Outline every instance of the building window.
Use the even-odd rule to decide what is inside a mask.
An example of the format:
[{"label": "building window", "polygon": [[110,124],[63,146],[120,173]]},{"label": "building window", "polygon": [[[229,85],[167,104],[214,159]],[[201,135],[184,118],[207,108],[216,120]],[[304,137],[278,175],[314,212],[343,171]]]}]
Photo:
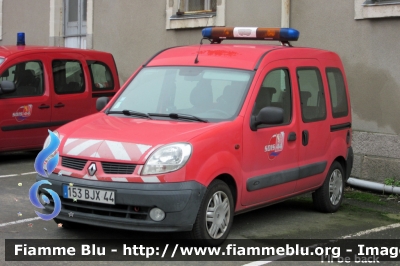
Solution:
[{"label": "building window", "polygon": [[64,5],[65,10],[64,15],[64,25],[65,31],[64,29],[65,45],[66,47],[81,48],[86,48],[86,37],[87,15],[87,0],[65,0]]},{"label": "building window", "polygon": [[355,8],[355,20],[362,19],[382,18],[395,17],[400,17],[400,0],[354,0]]},{"label": "building window", "polygon": [[183,12],[183,14],[193,12],[216,12],[216,0],[180,0],[180,7],[178,11],[178,13]]},{"label": "building window", "polygon": [[166,11],[167,15],[166,20],[166,29],[196,28],[210,26],[225,26],[225,4],[226,0],[216,1],[218,0],[166,0]]}]

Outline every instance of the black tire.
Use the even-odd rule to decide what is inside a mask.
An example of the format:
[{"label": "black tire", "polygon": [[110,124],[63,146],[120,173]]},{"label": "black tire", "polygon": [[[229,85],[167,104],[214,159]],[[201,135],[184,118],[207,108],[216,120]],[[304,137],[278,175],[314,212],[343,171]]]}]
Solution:
[{"label": "black tire", "polygon": [[331,166],[329,170],[326,178],[322,186],[313,193],[312,195],[314,206],[318,211],[326,213],[332,213],[337,211],[342,203],[344,192],[345,175],[342,166],[339,162],[335,161]]},{"label": "black tire", "polygon": [[[190,238],[196,240],[196,243],[207,246],[216,246],[222,244],[229,234],[233,221],[234,203],[232,194],[227,184],[220,180],[214,180],[209,186],[202,201],[195,223],[192,230],[189,235]],[[217,200],[217,205],[222,198],[222,202],[214,212],[215,216],[211,217],[211,213],[209,210],[209,221],[207,221],[207,210],[212,209]],[[225,206],[227,202],[230,206]]]}]

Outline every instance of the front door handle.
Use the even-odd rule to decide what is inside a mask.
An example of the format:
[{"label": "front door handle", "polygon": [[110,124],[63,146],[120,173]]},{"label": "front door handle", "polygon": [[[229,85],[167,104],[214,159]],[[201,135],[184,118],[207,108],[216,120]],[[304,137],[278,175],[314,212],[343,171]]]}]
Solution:
[{"label": "front door handle", "polygon": [[303,146],[307,146],[309,141],[309,132],[307,130],[303,130],[302,133],[302,142]]},{"label": "front door handle", "polygon": [[60,108],[66,106],[64,104],[60,103],[57,104],[53,106],[56,108]]},{"label": "front door handle", "polygon": [[46,109],[50,108],[50,106],[45,104],[40,105],[38,108],[41,109]]}]

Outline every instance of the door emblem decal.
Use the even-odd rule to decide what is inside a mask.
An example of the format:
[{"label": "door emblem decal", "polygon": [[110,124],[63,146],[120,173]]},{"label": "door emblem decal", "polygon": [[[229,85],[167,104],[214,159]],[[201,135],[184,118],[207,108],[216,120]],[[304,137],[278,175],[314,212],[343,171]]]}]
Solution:
[{"label": "door emblem decal", "polygon": [[282,132],[275,134],[271,137],[269,144],[265,146],[265,152],[269,153],[268,154],[269,159],[272,160],[280,154],[284,147],[284,138],[285,134],[282,130]]},{"label": "door emblem decal", "polygon": [[15,118],[17,122],[21,122],[25,120],[26,119],[31,116],[32,112],[32,104],[28,104],[30,105],[26,105],[19,107],[17,111],[13,113],[12,112],[12,117],[16,117]]}]

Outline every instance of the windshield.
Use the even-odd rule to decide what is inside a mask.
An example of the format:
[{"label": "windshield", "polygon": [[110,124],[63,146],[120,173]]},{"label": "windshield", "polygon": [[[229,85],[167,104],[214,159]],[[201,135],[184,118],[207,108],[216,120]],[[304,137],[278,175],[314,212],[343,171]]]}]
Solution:
[{"label": "windshield", "polygon": [[155,119],[172,119],[168,117],[157,116],[157,114],[169,114],[173,113],[190,115],[209,121],[217,121],[230,120],[237,116],[247,93],[247,89],[253,75],[252,71],[203,67],[148,67],[141,70],[115,102],[109,111],[114,112],[127,110],[149,114]]}]

